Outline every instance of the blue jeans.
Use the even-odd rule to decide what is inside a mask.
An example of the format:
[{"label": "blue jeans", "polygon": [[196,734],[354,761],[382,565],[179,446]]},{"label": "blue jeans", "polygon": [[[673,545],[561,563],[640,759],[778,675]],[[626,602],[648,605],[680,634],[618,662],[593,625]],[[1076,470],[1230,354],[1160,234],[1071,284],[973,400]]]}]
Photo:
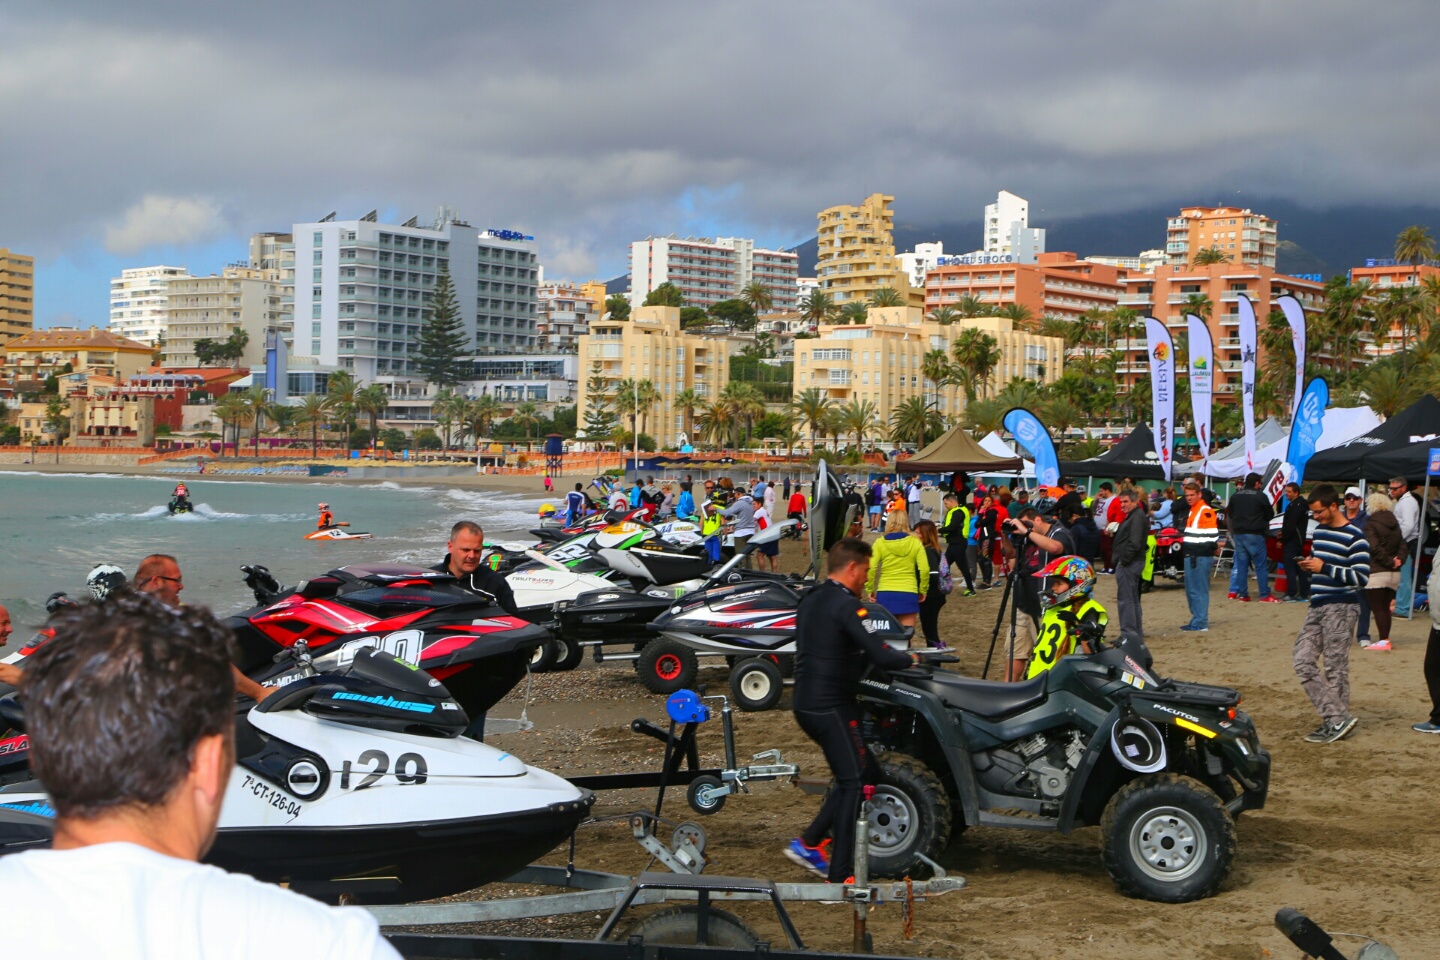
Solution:
[{"label": "blue jeans", "polygon": [[1412,580],[1414,572],[1412,556],[1408,556],[1400,568],[1400,584],[1396,592],[1394,616],[1399,617],[1407,617],[1411,612],[1413,603]]},{"label": "blue jeans", "polygon": [[1258,534],[1233,534],[1232,538],[1233,552],[1233,567],[1228,591],[1239,596],[1246,596],[1248,592],[1248,582],[1250,567],[1254,567],[1261,599],[1270,596],[1265,536]]},{"label": "blue jeans", "polygon": [[1210,581],[1215,562],[1215,557],[1185,557],[1184,582],[1187,602],[1191,615],[1190,626],[1197,628],[1208,628],[1208,614],[1210,594]]}]

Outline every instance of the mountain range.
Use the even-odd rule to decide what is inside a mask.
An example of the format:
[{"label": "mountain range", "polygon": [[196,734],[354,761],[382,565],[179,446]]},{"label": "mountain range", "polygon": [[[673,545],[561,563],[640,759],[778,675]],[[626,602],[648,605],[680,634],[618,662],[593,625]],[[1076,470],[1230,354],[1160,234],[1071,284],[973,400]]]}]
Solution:
[{"label": "mountain range", "polygon": [[[1392,257],[1396,235],[1404,228],[1419,224],[1440,234],[1440,207],[1416,206],[1382,208],[1360,205],[1319,210],[1310,209],[1288,200],[1250,201],[1246,207],[1277,220],[1277,269],[1286,274],[1319,274],[1327,278],[1364,264],[1366,259]],[[1164,248],[1166,221],[1186,205],[1178,202],[1170,205],[1125,212],[1097,214],[1035,224],[1047,229],[1046,246],[1049,251],[1073,251],[1082,256],[1133,256],[1146,249]],[[981,219],[924,224],[904,222],[898,216],[893,236],[897,251],[912,250],[917,243],[941,241],[947,253],[964,254],[980,248]],[[816,276],[817,242],[813,237],[793,248],[799,255],[800,276]],[[624,292],[629,286],[628,275],[615,278],[606,285],[609,292]]]}]

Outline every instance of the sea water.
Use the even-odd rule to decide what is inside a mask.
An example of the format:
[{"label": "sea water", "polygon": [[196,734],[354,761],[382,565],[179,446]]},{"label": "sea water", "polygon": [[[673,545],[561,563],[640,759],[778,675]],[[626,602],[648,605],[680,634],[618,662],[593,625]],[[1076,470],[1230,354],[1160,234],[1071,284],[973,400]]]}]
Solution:
[{"label": "sea water", "polygon": [[[264,564],[281,583],[289,584],[353,562],[401,562],[431,565],[443,558],[450,525],[465,518],[483,524],[487,539],[528,539],[544,496],[465,489],[403,485],[394,483],[274,482],[186,479],[195,512],[171,517],[166,507],[177,478],[0,472],[0,601],[10,610],[17,632],[0,656],[7,654],[45,619],[44,600],[57,590],[85,597],[85,576],[98,563],[113,563],[132,575],[142,557],[155,552],[176,556],[184,578],[183,600],[229,615],[254,604],[239,568],[241,564]],[[314,529],[320,501],[328,502],[337,520],[350,522],[349,532],[371,532],[375,539],[355,541],[306,541],[303,536]]]}]

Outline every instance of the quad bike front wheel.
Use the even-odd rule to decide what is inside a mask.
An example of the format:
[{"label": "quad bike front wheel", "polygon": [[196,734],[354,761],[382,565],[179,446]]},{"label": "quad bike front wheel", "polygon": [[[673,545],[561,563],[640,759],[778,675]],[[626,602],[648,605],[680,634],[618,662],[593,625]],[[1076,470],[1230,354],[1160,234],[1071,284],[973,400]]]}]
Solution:
[{"label": "quad bike front wheel", "polygon": [[1236,851],[1235,825],[1216,793],[1195,779],[1171,773],[1163,773],[1134,779],[1116,792],[1107,806],[1101,824],[1104,863],[1120,890],[1128,896],[1164,903],[1188,902],[1214,896],[1227,876]]},{"label": "quad bike front wheel", "polygon": [[915,874],[922,864],[921,856],[933,859],[947,846],[951,836],[953,817],[949,796],[937,776],[918,759],[900,753],[886,753],[878,758],[881,774],[871,801],[864,806],[869,827],[869,871],[872,876],[899,878]]},{"label": "quad bike front wheel", "polygon": [[646,644],[637,661],[637,670],[642,683],[653,693],[667,695],[692,685],[698,670],[698,658],[693,650],[671,639],[659,638]]}]

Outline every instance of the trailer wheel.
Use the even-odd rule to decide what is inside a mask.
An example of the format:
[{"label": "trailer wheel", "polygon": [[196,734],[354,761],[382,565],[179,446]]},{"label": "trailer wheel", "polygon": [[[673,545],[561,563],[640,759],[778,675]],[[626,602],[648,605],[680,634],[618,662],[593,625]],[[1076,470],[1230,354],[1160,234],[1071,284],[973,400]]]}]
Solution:
[{"label": "trailer wheel", "polygon": [[719,778],[709,775],[704,775],[693,780],[687,789],[686,796],[687,802],[696,813],[703,815],[713,814],[722,809],[728,795],[724,793],[715,794],[711,792],[723,787],[723,783]]},{"label": "trailer wheel", "polygon": [[556,642],[560,645],[561,654],[557,659],[552,669],[559,671],[567,671],[574,670],[583,661],[584,649],[576,640],[563,639]]},{"label": "trailer wheel", "polygon": [[1128,896],[1164,903],[1188,902],[1214,896],[1228,874],[1236,849],[1235,825],[1217,794],[1196,780],[1175,774],[1165,773],[1134,779],[1117,791],[1107,806],[1101,822],[1104,862],[1116,885]]},{"label": "trailer wheel", "polygon": [[551,639],[541,643],[532,653],[529,665],[529,671],[535,674],[548,672],[553,669],[559,654],[559,641]]},{"label": "trailer wheel", "polygon": [[734,699],[741,710],[750,712],[770,710],[778,704],[784,689],[781,669],[771,660],[764,657],[756,657],[743,660],[730,673],[730,686]]},{"label": "trailer wheel", "polygon": [[[698,930],[699,911],[697,907],[681,906],[660,910],[639,923],[632,931],[632,935],[638,935],[645,945],[667,945],[690,946],[701,945]],[[759,936],[739,918],[730,912],[711,907],[709,911],[706,937],[703,945],[753,952],[760,940]]]},{"label": "trailer wheel", "polygon": [[642,651],[637,666],[641,682],[653,693],[668,695],[693,684],[698,668],[698,659],[693,650],[673,640],[661,638],[650,641]]}]

